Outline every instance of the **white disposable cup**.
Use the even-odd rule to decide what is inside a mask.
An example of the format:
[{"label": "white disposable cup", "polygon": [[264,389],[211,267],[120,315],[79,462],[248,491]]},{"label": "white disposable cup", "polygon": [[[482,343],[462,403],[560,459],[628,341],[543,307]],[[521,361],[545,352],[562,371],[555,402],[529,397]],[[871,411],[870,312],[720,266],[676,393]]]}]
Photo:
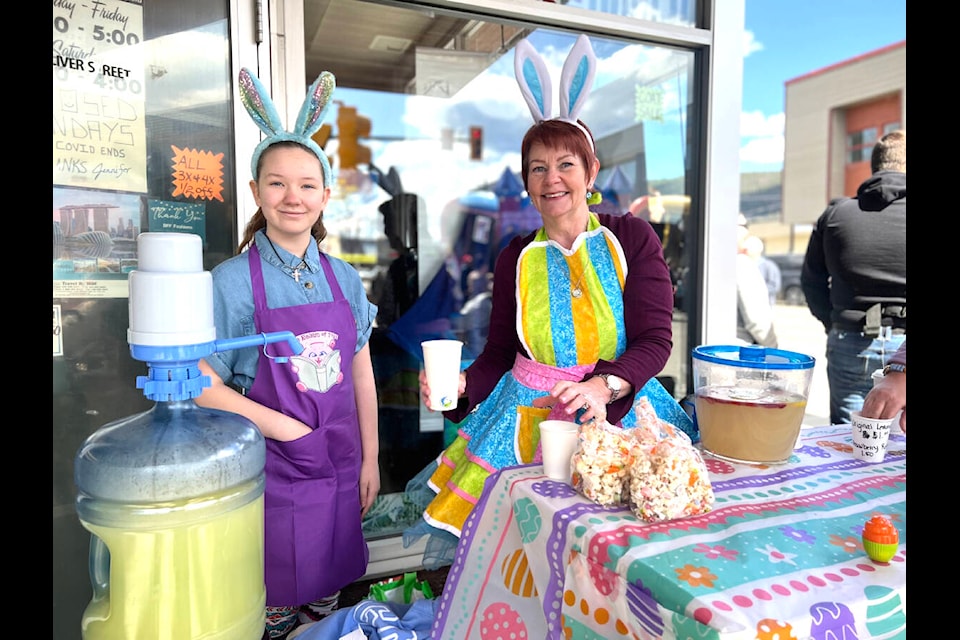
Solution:
[{"label": "white disposable cup", "polygon": [[579,427],[577,423],[558,420],[545,420],[540,423],[540,442],[544,471],[549,478],[564,481],[568,483],[571,481],[571,460],[578,446],[578,433]]},{"label": "white disposable cup", "polygon": [[421,343],[423,353],[426,378],[430,391],[430,399],[429,408],[440,411],[444,411],[452,409],[457,406],[459,393],[459,378],[461,362],[462,341],[449,339],[425,341]]},{"label": "white disposable cup", "polygon": [[[891,434],[903,434],[903,430],[899,427],[902,411],[899,411],[894,417],[890,429]],[[883,369],[876,369],[871,375],[873,387],[876,387],[878,384],[884,377]]]},{"label": "white disposable cup", "polygon": [[853,411],[851,415],[853,452],[855,457],[862,460],[872,462],[882,462],[885,456],[892,423],[894,419],[875,419],[863,417],[858,411]]}]

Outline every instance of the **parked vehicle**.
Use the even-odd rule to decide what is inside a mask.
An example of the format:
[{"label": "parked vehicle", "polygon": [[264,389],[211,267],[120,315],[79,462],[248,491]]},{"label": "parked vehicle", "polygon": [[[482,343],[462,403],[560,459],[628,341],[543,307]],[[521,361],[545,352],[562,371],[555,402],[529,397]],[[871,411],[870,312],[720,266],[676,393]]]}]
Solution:
[{"label": "parked vehicle", "polygon": [[791,305],[805,305],[805,298],[800,284],[801,272],[805,254],[787,254],[767,255],[767,257],[779,266],[781,273],[781,288],[777,299]]}]

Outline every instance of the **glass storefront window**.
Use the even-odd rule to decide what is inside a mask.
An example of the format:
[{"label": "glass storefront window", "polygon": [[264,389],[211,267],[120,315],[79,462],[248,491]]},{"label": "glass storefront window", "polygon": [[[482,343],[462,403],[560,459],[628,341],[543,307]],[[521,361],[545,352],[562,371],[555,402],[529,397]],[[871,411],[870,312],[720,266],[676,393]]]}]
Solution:
[{"label": "glass storefront window", "polygon": [[[473,33],[496,32],[489,49],[466,52],[424,47],[411,49],[418,72],[405,93],[367,90],[372,80],[337,75],[336,104],[327,119],[335,128],[326,148],[339,179],[324,219],[329,234],[325,249],[355,264],[380,312],[371,345],[380,403],[382,497],[364,522],[367,536],[393,535],[420,515],[402,494],[407,481],[433,459],[454,436],[455,426],[423,408],[419,398],[420,340],[451,336],[464,341],[464,367],[483,349],[490,309],[490,285],[496,257],[511,237],[535,230],[542,223],[522,187],[519,146],[532,119],[515,80],[513,46],[524,37],[543,55],[555,79],[576,35],[542,28],[530,31],[471,21]],[[692,244],[684,239],[693,229],[689,167],[694,166],[688,130],[696,120],[693,52],[593,37],[598,66],[592,93],[581,116],[594,133],[602,169],[597,181],[604,198],[597,210],[649,219],[661,237],[676,287],[676,319],[685,324]],[[687,360],[685,333],[675,332],[676,367]],[[684,396],[685,371],[663,371],[673,379],[675,396]]]},{"label": "glass storefront window", "polygon": [[81,614],[91,598],[90,533],[81,526],[75,507],[74,457],[84,440],[102,426],[153,407],[136,381],[148,371],[146,363],[130,358],[127,277],[138,265],[136,237],[143,231],[196,233],[203,238],[205,269],[209,269],[234,253],[236,246],[235,160],[233,156],[233,85],[231,77],[229,2],[203,3],[104,0],[82,7],[75,3],[53,3],[53,302],[55,338],[53,364],[53,638],[79,638]]},{"label": "glass storefront window", "polygon": [[592,11],[678,25],[691,27],[695,26],[695,15],[697,4],[696,0],[556,0],[560,4],[576,7]]}]

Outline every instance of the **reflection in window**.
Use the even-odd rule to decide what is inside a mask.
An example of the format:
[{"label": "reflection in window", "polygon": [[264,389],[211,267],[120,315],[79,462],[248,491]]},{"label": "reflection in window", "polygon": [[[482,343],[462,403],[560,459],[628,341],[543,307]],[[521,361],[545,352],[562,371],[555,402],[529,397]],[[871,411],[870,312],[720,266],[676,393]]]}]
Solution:
[{"label": "reflection in window", "polygon": [[[367,536],[399,532],[420,514],[402,501],[405,483],[451,441],[455,427],[421,408],[417,377],[421,364],[420,341],[441,336],[464,341],[464,366],[483,349],[489,320],[492,275],[498,254],[511,238],[536,230],[542,222],[524,190],[520,170],[520,141],[532,121],[514,77],[514,38],[483,54],[484,65],[477,65],[478,56],[447,56],[447,65],[430,66],[433,84],[411,83],[408,94],[376,92],[351,88],[338,80],[336,99],[370,121],[369,133],[359,141],[370,149],[370,162],[344,168],[338,156],[338,132],[325,148],[339,177],[323,220],[329,233],[324,249],[353,263],[364,278],[372,301],[381,307],[370,345],[380,402],[382,494],[363,525]],[[597,181],[604,198],[597,211],[642,216],[651,222],[661,238],[674,281],[677,316],[684,317],[695,287],[689,280],[695,221],[691,219],[690,185],[696,182],[686,168],[699,165],[688,139],[694,101],[692,52],[592,37],[599,64],[593,89],[581,116],[595,135],[601,168]],[[544,58],[552,78],[557,78],[575,35],[537,29],[525,35]],[[676,12],[687,12],[693,2],[660,3]],[[677,334],[674,348],[685,355],[691,347]],[[685,386],[686,371],[663,371]],[[554,85],[553,112],[558,115],[557,89]]]},{"label": "reflection in window", "polygon": [[697,4],[695,0],[556,0],[558,4],[563,4],[592,11],[678,25],[691,27],[695,26],[695,15]]}]

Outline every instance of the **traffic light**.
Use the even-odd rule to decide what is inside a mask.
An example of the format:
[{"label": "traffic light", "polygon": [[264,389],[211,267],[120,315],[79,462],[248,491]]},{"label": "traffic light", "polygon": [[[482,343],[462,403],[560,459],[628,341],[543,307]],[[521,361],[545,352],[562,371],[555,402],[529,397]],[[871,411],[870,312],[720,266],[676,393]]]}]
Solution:
[{"label": "traffic light", "polygon": [[358,115],[356,107],[339,105],[337,122],[338,128],[340,169],[355,169],[358,164],[370,164],[372,158],[370,148],[359,143],[359,138],[369,137],[371,130],[371,119]]},{"label": "traffic light", "polygon": [[332,126],[329,124],[323,124],[318,131],[311,136],[312,140],[322,149],[325,149],[325,146],[329,139],[332,133]]},{"label": "traffic light", "polygon": [[[332,126],[329,124],[323,124],[319,130],[311,136],[311,139],[319,146],[321,150],[325,150],[325,147],[332,133]],[[328,160],[332,161],[329,157],[327,153]]]},{"label": "traffic light", "polygon": [[471,126],[469,130],[470,159],[477,161],[482,160],[483,140],[483,129],[479,126]]}]

